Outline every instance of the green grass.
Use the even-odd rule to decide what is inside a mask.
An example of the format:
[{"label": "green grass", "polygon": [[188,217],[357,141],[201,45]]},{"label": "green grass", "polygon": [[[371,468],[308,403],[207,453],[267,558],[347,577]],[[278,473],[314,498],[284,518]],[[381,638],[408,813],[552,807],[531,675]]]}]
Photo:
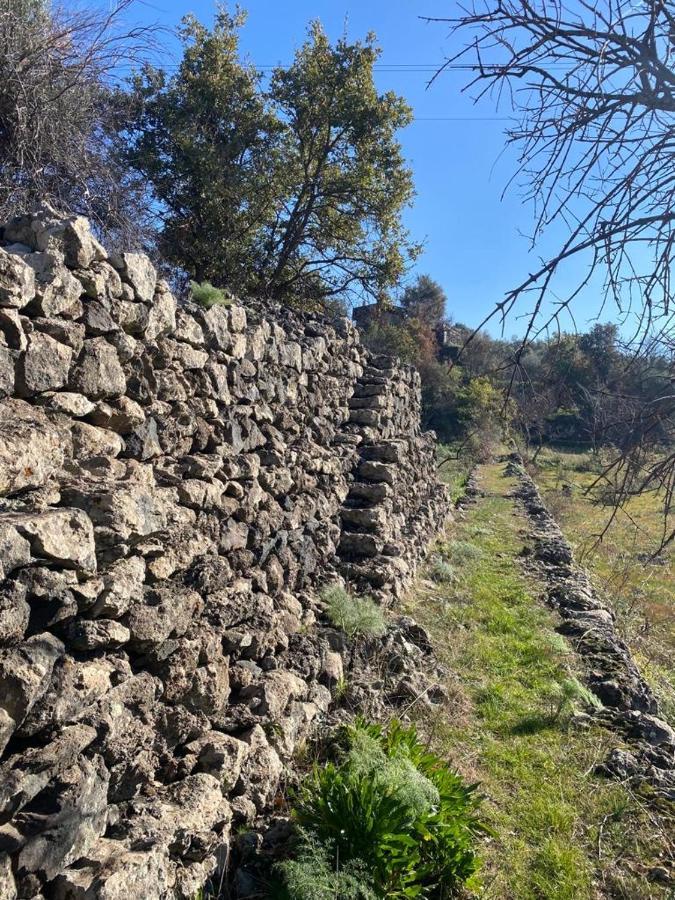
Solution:
[{"label": "green grass", "polygon": [[601,542],[597,540],[606,525],[612,508],[595,502],[583,492],[595,478],[593,471],[600,463],[587,453],[570,453],[546,449],[540,454],[534,476],[548,505],[566,534],[577,556],[588,569],[597,587],[616,614],[619,629],[658,696],[665,717],[675,722],[675,589],[673,575],[675,547],[665,552],[663,565],[648,564],[645,560],[657,547],[661,538],[663,523],[661,504],[658,494],[650,493],[631,499],[625,510],[620,512]]},{"label": "green grass", "polygon": [[617,745],[617,738],[600,729],[580,730],[569,726],[574,699],[559,711],[561,698],[575,674],[575,656],[554,629],[555,619],[537,597],[537,587],[528,581],[518,560],[526,522],[516,514],[509,492],[514,483],[502,476],[503,466],[482,466],[479,475],[488,495],[468,510],[437,550],[451,560],[453,542],[470,542],[479,550],[456,569],[457,579],[450,585],[423,580],[409,599],[409,611],[430,631],[440,656],[456,677],[449,679],[448,690],[455,693],[446,717],[435,716],[427,723],[442,752],[455,760],[469,778],[480,779],[487,797],[486,807],[497,838],[487,846],[482,896],[496,900],[589,900],[606,896],[635,900],[668,897],[667,889],[649,883],[644,873],[672,849],[641,798],[619,784],[597,778],[590,773],[608,747]]}]

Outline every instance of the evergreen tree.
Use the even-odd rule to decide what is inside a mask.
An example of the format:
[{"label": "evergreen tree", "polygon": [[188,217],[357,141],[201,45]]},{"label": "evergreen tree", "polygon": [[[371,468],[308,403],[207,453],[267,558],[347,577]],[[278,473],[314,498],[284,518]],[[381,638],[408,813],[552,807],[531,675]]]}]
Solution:
[{"label": "evergreen tree", "polygon": [[289,67],[276,69],[265,92],[258,72],[240,61],[237,34],[243,18],[221,10],[211,32],[190,16],[182,25],[183,59],[175,76],[148,67],[136,83],[137,112],[129,160],[147,179],[159,204],[162,223],[160,240],[163,253],[198,281],[208,280],[242,295],[257,294],[283,301],[324,302],[335,296],[378,296],[396,283],[416,249],[401,224],[401,213],[413,194],[411,173],[405,165],[395,132],[410,122],[411,112],[402,99],[391,93],[378,94],[373,81],[373,66],[379,54],[372,36],[355,44],[342,39],[332,45],[317,23]]}]

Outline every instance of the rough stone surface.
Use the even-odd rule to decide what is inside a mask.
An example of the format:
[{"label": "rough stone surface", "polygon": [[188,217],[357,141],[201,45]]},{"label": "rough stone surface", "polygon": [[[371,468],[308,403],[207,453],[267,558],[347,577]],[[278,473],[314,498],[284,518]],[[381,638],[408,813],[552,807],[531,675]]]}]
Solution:
[{"label": "rough stone surface", "polygon": [[507,472],[519,479],[516,494],[531,522],[534,548],[530,563],[545,582],[548,602],[560,613],[562,622],[558,630],[567,637],[585,666],[587,685],[601,702],[602,708],[594,713],[593,718],[632,741],[632,753],[614,749],[597,769],[604,774],[650,782],[657,792],[671,800],[675,800],[675,731],[656,715],[659,711],[656,697],[634,661],[628,648],[616,630],[612,612],[602,602],[585,571],[576,564],[571,547],[543,501],[536,485],[523,466],[521,457],[515,454],[508,458]]},{"label": "rough stone surface", "polygon": [[375,704],[443,701],[428,642],[408,619],[393,623],[385,636],[353,653],[342,634],[329,626],[318,594],[324,583],[341,582],[390,606],[407,586],[427,545],[449,511],[446,493],[436,479],[433,436],[419,432],[420,380],[414,369],[366,352],[352,323],[251,304],[207,309],[176,302],[147,258],[132,253],[108,258],[82,218],[63,218],[46,206],[5,226],[0,253],[0,421],[0,897],[126,900],[131,897],[193,898],[230,851],[231,824],[252,826],[268,815],[299,741],[334,712],[331,691],[347,677],[355,709]]}]

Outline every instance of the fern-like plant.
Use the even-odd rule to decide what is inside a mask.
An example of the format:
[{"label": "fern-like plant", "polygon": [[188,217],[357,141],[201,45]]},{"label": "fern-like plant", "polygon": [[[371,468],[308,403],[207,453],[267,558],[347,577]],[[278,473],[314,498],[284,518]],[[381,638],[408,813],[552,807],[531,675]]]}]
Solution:
[{"label": "fern-like plant", "polygon": [[299,831],[295,857],[280,863],[274,868],[281,879],[281,884],[274,885],[273,892],[275,900],[358,900],[377,900],[377,895],[373,890],[371,884],[371,876],[363,863],[358,860],[345,861],[342,865],[333,865],[331,859],[331,849],[327,844],[322,844],[308,832]]},{"label": "fern-like plant", "polygon": [[[386,729],[360,720],[345,730],[337,760],[315,768],[295,798],[294,815],[304,834],[330,850],[333,868],[358,864],[369,874],[371,888],[377,898],[447,898],[472,879],[477,867],[475,841],[477,834],[486,830],[478,815],[479,801],[475,785],[468,785],[439,758],[421,743],[414,728],[405,728],[395,721]],[[304,896],[289,887],[291,900],[304,900]]]}]

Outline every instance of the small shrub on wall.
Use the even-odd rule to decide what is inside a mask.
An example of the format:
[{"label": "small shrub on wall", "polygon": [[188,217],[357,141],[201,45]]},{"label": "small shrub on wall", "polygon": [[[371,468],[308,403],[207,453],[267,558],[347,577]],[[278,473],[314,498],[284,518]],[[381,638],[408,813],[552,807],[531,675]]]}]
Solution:
[{"label": "small shrub on wall", "polygon": [[375,637],[383,635],[386,630],[386,621],[382,610],[370,597],[357,597],[337,585],[332,585],[322,590],[321,597],[326,605],[326,612],[329,619],[334,626],[342,630],[351,639],[360,636],[369,637]]},{"label": "small shrub on wall", "polygon": [[222,289],[216,287],[207,281],[200,283],[194,281],[190,281],[191,299],[203,307],[208,309],[214,306],[227,306],[231,305],[231,301]]}]

